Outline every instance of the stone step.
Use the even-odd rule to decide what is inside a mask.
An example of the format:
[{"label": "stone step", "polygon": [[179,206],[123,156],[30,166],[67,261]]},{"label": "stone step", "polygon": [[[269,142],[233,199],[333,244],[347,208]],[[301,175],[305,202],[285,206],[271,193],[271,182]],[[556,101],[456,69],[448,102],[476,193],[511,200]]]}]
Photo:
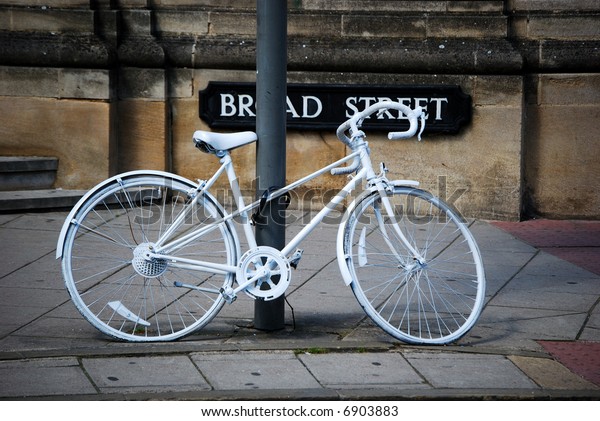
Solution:
[{"label": "stone step", "polygon": [[48,189],[52,187],[55,181],[58,164],[58,159],[53,157],[0,156],[0,191],[10,191],[27,190]]},{"label": "stone step", "polygon": [[77,201],[88,191],[85,190],[39,189],[41,190],[0,191],[0,212],[14,212],[40,210],[68,209],[74,206]]}]

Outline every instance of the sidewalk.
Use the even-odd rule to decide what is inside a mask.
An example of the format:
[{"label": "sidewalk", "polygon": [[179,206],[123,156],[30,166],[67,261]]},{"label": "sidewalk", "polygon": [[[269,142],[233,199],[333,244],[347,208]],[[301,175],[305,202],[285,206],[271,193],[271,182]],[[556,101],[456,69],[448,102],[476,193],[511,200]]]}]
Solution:
[{"label": "sidewalk", "polygon": [[325,224],[304,241],[305,254],[287,292],[286,329],[270,333],[252,330],[253,302],[244,296],[224,308],[217,318],[203,330],[175,343],[133,344],[110,341],[83,319],[71,303],[63,284],[59,262],[54,259],[57,237],[67,212],[0,214],[0,243],[3,259],[0,278],[0,399],[56,400],[225,399],[436,399],[596,399],[600,398],[600,222],[547,221],[526,223],[476,222],[471,227],[483,254],[487,277],[487,304],[476,326],[459,343],[442,347],[415,347],[397,342],[367,320],[350,289],[344,286],[339,275],[335,255],[336,226]]}]

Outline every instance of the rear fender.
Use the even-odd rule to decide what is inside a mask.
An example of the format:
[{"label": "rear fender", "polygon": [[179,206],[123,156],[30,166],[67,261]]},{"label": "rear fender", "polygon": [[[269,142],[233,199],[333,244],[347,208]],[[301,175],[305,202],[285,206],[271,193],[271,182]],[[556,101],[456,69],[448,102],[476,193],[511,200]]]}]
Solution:
[{"label": "rear fender", "polygon": [[56,259],[60,259],[63,255],[65,238],[70,225],[76,222],[74,219],[76,214],[77,214],[83,205],[89,198],[108,185],[116,181],[121,180],[135,176],[144,175],[156,175],[168,177],[190,185],[190,188],[197,187],[197,184],[189,180],[174,174],[161,171],[143,170],[139,170],[120,174],[110,178],[100,183],[87,192],[75,205],[67,217],[61,229],[57,245],[56,254]]}]

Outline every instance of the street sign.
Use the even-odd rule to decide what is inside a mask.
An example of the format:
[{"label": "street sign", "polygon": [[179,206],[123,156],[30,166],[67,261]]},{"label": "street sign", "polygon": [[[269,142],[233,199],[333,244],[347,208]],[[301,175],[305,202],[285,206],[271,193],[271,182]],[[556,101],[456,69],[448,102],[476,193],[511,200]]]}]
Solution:
[{"label": "street sign", "polygon": [[[471,97],[463,92],[459,85],[410,85],[384,86],[320,84],[287,84],[286,104],[287,127],[293,129],[316,130],[334,130],[357,111],[359,111],[380,100],[387,100],[399,102],[412,108],[420,106],[425,109],[427,116],[426,133],[455,133],[471,121],[472,109]],[[211,128],[240,129],[254,129],[256,114],[256,88],[254,83],[218,82],[210,81],[206,89],[199,92],[199,106],[200,116]],[[408,119],[397,111],[391,110],[365,121],[363,127],[369,130],[398,131],[408,129]]]}]

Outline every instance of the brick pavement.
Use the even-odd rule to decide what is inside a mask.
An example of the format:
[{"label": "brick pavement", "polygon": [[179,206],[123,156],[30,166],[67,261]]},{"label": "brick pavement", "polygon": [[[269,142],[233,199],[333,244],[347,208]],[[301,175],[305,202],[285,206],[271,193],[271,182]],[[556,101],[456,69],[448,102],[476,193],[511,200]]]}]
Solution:
[{"label": "brick pavement", "polygon": [[564,260],[571,262],[596,274],[600,274],[600,221],[558,220],[536,219],[522,222],[511,222],[497,221],[492,224],[508,232],[514,236],[529,244]]}]

